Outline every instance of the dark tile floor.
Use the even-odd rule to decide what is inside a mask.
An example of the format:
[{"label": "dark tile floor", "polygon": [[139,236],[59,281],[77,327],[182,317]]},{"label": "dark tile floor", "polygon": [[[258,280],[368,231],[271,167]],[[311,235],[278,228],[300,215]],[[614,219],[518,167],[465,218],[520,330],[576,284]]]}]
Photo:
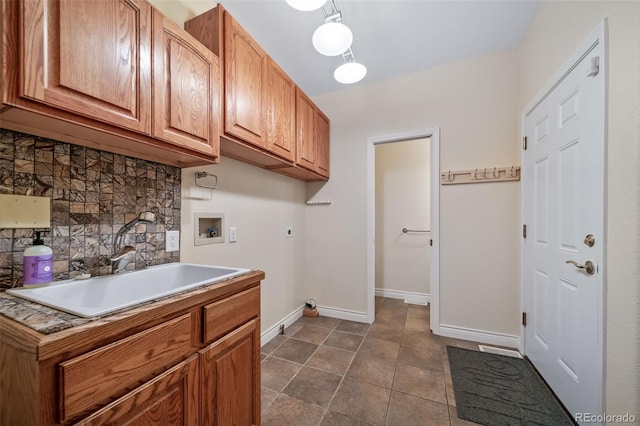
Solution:
[{"label": "dark tile floor", "polygon": [[429,331],[429,307],[409,305],[398,299],[376,298],[376,321],[371,325],[323,317],[311,318],[303,317],[289,327],[284,336],[278,336],[262,347],[262,425],[267,426],[341,425],[381,425],[398,426],[421,425],[469,425],[476,424],[458,419],[445,345],[457,346],[477,350],[477,344],[433,335]]}]

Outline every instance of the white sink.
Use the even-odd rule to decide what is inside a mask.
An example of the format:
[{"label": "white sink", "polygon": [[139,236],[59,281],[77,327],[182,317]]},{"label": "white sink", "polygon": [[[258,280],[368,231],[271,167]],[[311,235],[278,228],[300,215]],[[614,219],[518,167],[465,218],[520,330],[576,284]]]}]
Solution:
[{"label": "white sink", "polygon": [[249,269],[177,263],[172,263],[153,267],[143,270],[82,280],[68,280],[55,282],[46,287],[27,289],[10,289],[7,293],[86,318],[96,317],[151,300],[214,283],[249,272]]}]

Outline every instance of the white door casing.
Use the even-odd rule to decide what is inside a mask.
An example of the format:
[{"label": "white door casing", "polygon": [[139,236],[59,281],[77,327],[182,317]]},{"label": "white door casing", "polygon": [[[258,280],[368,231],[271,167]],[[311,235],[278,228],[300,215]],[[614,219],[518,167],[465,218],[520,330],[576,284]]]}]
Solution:
[{"label": "white door casing", "polygon": [[[527,228],[527,235],[523,242],[523,309],[527,316],[527,324],[524,328],[525,353],[572,415],[580,419],[580,413],[603,414],[603,344],[604,247],[606,238],[604,221],[605,201],[604,191],[605,163],[605,74],[604,23],[595,31],[545,92],[523,116],[523,129],[528,145],[523,154],[523,223]],[[591,260],[595,269],[592,275],[567,261],[582,265]],[[596,242],[590,247],[584,240],[590,233]]]},{"label": "white door casing", "polygon": [[369,323],[373,323],[375,316],[375,194],[374,190],[375,176],[375,145],[380,143],[422,138],[430,138],[430,183],[431,187],[430,200],[431,236],[433,243],[431,251],[430,298],[430,321],[431,329],[434,334],[440,334],[439,307],[439,249],[440,245],[439,220],[439,196],[440,192],[439,177],[439,127],[423,129],[367,138],[367,216],[366,220],[367,234],[367,319]]}]

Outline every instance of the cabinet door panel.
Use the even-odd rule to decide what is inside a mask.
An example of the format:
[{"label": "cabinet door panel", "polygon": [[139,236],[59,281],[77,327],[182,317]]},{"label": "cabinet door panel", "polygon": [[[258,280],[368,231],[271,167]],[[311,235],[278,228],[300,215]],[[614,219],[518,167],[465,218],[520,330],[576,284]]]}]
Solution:
[{"label": "cabinet door panel", "polygon": [[254,319],[201,351],[201,417],[203,425],[214,425],[219,426],[232,425],[259,425],[260,413],[260,343],[258,320]]},{"label": "cabinet door panel", "polygon": [[315,108],[312,102],[298,89],[296,100],[296,162],[301,166],[313,171],[316,171],[315,159],[316,155],[314,142],[315,134],[314,125],[315,127]]},{"label": "cabinet door panel", "polygon": [[220,99],[219,76],[219,59],[208,51],[198,42],[161,14],[155,10],[154,15],[154,65],[153,69],[154,83],[154,136],[175,144],[212,155],[218,156],[219,150],[218,130]]},{"label": "cabinet door panel", "polygon": [[316,171],[321,175],[325,177],[329,177],[329,164],[330,160],[329,157],[330,137],[329,133],[330,131],[328,118],[318,110],[316,110],[316,126],[315,137],[316,159]]},{"label": "cabinet door panel", "polygon": [[21,78],[20,95],[55,107],[146,134],[150,133],[151,96],[150,61],[151,26],[151,8],[146,2],[134,0],[95,0],[82,2],[67,0],[36,0],[22,2],[21,15]]},{"label": "cabinet door panel", "polygon": [[225,25],[225,132],[258,146],[265,147],[264,104],[264,79],[267,59],[267,55],[229,14],[225,13],[224,21]]},{"label": "cabinet door panel", "polygon": [[294,161],[295,145],[295,84],[277,65],[273,60],[269,60],[267,71],[266,110],[267,142],[267,149],[271,152],[278,155],[283,158],[290,161]]},{"label": "cabinet door panel", "polygon": [[170,369],[80,422],[83,425],[101,425],[105,424],[114,425],[140,426],[147,425],[198,425],[198,360],[196,354],[190,358]]}]

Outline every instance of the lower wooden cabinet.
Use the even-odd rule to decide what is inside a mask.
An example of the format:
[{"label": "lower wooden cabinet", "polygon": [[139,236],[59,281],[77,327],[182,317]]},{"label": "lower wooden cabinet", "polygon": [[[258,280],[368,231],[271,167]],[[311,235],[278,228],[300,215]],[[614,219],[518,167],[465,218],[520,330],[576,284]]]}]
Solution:
[{"label": "lower wooden cabinet", "polygon": [[264,272],[253,271],[243,276],[168,299],[48,335],[42,335],[0,315],[0,370],[3,385],[0,390],[0,425],[43,426],[82,425],[184,425],[251,426],[260,424],[260,280],[264,278]]},{"label": "lower wooden cabinet", "polygon": [[198,417],[198,357],[194,355],[129,393],[78,423],[78,425],[176,425],[182,425],[187,426],[199,424]]},{"label": "lower wooden cabinet", "polygon": [[217,426],[234,425],[260,425],[260,344],[259,321],[255,319],[212,344],[200,352],[201,384],[201,390],[202,402],[206,401],[201,407],[202,425],[213,425]]}]

